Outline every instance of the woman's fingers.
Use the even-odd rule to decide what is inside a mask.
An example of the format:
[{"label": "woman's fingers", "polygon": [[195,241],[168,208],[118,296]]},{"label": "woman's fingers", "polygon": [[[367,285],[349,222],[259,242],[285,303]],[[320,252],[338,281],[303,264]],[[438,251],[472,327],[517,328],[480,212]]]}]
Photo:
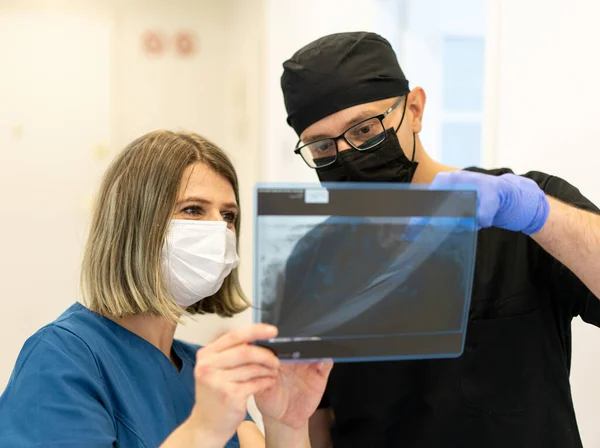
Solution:
[{"label": "woman's fingers", "polygon": [[279,373],[279,360],[270,350],[250,344],[258,340],[271,338],[277,336],[277,328],[267,325],[254,325],[250,327],[229,332],[197,352],[194,374],[195,383],[196,403],[192,413],[198,425],[221,427],[223,432],[234,432],[230,429],[237,427],[244,417],[248,397],[277,384]]},{"label": "woman's fingers", "polygon": [[276,383],[276,378],[269,378],[265,377],[263,378],[258,378],[244,382],[240,383],[236,386],[240,394],[245,397],[249,397],[253,395],[257,394],[269,388],[274,386]]},{"label": "woman's fingers", "polygon": [[210,390],[215,394],[227,402],[236,402],[240,400],[245,401],[248,396],[266,388],[273,386],[277,380],[278,374],[276,370],[266,368],[259,365],[248,365],[246,366],[228,370],[217,369],[211,370],[196,370],[195,375],[197,398],[203,395],[203,390]]},{"label": "woman's fingers", "polygon": [[198,351],[195,373],[197,381],[218,388],[223,387],[227,384],[236,384],[264,377],[276,378],[279,373],[280,361],[271,351],[262,347],[245,344],[220,352],[207,352],[202,350]]},{"label": "woman's fingers", "polygon": [[316,363],[314,367],[317,371],[318,372],[324,376],[328,376],[332,369],[334,365],[333,361],[329,360],[325,361],[324,361]]},{"label": "woman's fingers", "polygon": [[278,369],[272,369],[261,365],[253,364],[249,364],[231,369],[216,369],[196,370],[195,375],[195,379],[197,388],[207,387],[228,399],[247,399],[248,396],[264,389],[272,386],[276,383],[279,373]]},{"label": "woman's fingers", "polygon": [[246,366],[221,371],[220,374],[224,380],[234,382],[242,383],[264,378],[276,379],[278,375],[278,370],[255,364],[245,365]]},{"label": "woman's fingers", "polygon": [[265,324],[255,324],[249,327],[233,330],[228,332],[213,342],[209,344],[201,350],[212,352],[220,352],[241,344],[249,344],[259,340],[269,339],[275,337],[278,331],[276,327]]},{"label": "woman's fingers", "polygon": [[269,350],[262,347],[244,344],[221,352],[208,352],[202,349],[197,352],[196,366],[199,371],[207,371],[227,369],[231,369],[251,364],[261,365],[270,369],[278,369],[280,365],[279,359]]},{"label": "woman's fingers", "polygon": [[213,355],[212,363],[216,367],[225,369],[229,369],[250,364],[259,364],[272,369],[278,369],[280,365],[279,359],[275,356],[273,352],[265,348],[251,345],[241,345]]}]

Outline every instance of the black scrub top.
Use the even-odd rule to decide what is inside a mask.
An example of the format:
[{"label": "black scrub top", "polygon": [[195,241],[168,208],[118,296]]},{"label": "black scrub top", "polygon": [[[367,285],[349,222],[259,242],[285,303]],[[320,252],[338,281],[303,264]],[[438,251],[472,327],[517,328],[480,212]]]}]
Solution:
[{"label": "black scrub top", "polygon": [[[569,381],[571,350],[571,322],[574,316],[600,327],[600,301],[563,265],[547,253],[531,238],[523,234],[493,228],[479,231],[475,271],[465,350],[461,357],[453,359],[358,363],[339,363],[334,366],[320,408],[332,408],[336,419],[331,430],[334,447],[437,448],[443,447],[474,448],[561,448],[582,447],[574,412]],[[600,213],[598,209],[574,187],[560,178],[537,172],[524,175],[537,182],[547,194],[582,209]],[[431,289],[443,283],[438,275],[453,275],[449,270],[425,265],[431,271]],[[487,171],[472,168],[471,170],[496,175],[512,172],[507,169]],[[429,308],[432,317],[439,316],[439,311]],[[348,257],[352,257],[361,251],[349,250]],[[397,327],[404,325],[400,316]]]}]

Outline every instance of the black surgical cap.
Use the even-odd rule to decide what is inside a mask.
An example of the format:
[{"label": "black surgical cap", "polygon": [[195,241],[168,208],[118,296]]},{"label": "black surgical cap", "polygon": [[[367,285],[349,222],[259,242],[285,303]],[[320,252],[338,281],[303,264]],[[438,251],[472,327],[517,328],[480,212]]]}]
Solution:
[{"label": "black surgical cap", "polygon": [[395,53],[388,41],[375,33],[365,32],[350,32],[329,35],[312,42],[299,50],[283,64],[284,71],[281,78],[281,85],[288,117],[287,122],[299,135],[310,125],[331,114],[356,105],[404,95],[409,92],[409,83],[400,67]]}]

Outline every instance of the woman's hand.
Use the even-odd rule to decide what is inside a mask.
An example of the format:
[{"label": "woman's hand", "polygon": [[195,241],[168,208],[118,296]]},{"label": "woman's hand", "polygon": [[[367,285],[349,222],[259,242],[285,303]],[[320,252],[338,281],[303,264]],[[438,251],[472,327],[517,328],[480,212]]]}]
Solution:
[{"label": "woman's hand", "polygon": [[255,394],[255,400],[258,408],[261,412],[266,425],[270,422],[275,422],[279,425],[284,425],[292,429],[300,429],[307,424],[308,420],[316,410],[324,392],[329,374],[333,366],[331,361],[315,363],[299,363],[283,364],[279,369],[279,374],[274,382],[264,389]]},{"label": "woman's hand", "polygon": [[[196,394],[196,403],[186,424],[199,430],[197,439],[203,438],[221,446],[225,445],[245,418],[247,401],[249,397],[275,385],[277,381],[280,364],[278,358],[269,350],[261,347],[250,345],[253,341],[268,339],[277,336],[277,328],[261,324],[242,329],[231,331],[198,351],[195,370]],[[204,447],[210,444],[199,444]]]}]

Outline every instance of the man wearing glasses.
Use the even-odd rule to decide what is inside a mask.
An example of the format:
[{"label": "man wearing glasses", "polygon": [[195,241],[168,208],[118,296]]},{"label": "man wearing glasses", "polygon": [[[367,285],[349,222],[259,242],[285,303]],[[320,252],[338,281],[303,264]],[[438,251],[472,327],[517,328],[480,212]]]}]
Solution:
[{"label": "man wearing glasses", "polygon": [[337,364],[333,369],[322,404],[311,420],[312,447],[402,447],[411,448],[468,447],[505,448],[509,447],[580,448],[581,444],[570,391],[571,321],[575,316],[600,327],[600,210],[567,181],[536,171],[518,177],[508,169],[483,170],[475,167],[461,170],[438,163],[428,156],[419,138],[425,110],[425,92],[420,88],[410,89],[390,44],[377,34],[358,32],[329,35],[307,45],[285,62],[281,83],[290,125],[300,137],[295,150],[323,182],[401,182],[432,183],[435,189],[453,185],[474,185],[479,191],[477,260],[465,351],[459,359]]}]

